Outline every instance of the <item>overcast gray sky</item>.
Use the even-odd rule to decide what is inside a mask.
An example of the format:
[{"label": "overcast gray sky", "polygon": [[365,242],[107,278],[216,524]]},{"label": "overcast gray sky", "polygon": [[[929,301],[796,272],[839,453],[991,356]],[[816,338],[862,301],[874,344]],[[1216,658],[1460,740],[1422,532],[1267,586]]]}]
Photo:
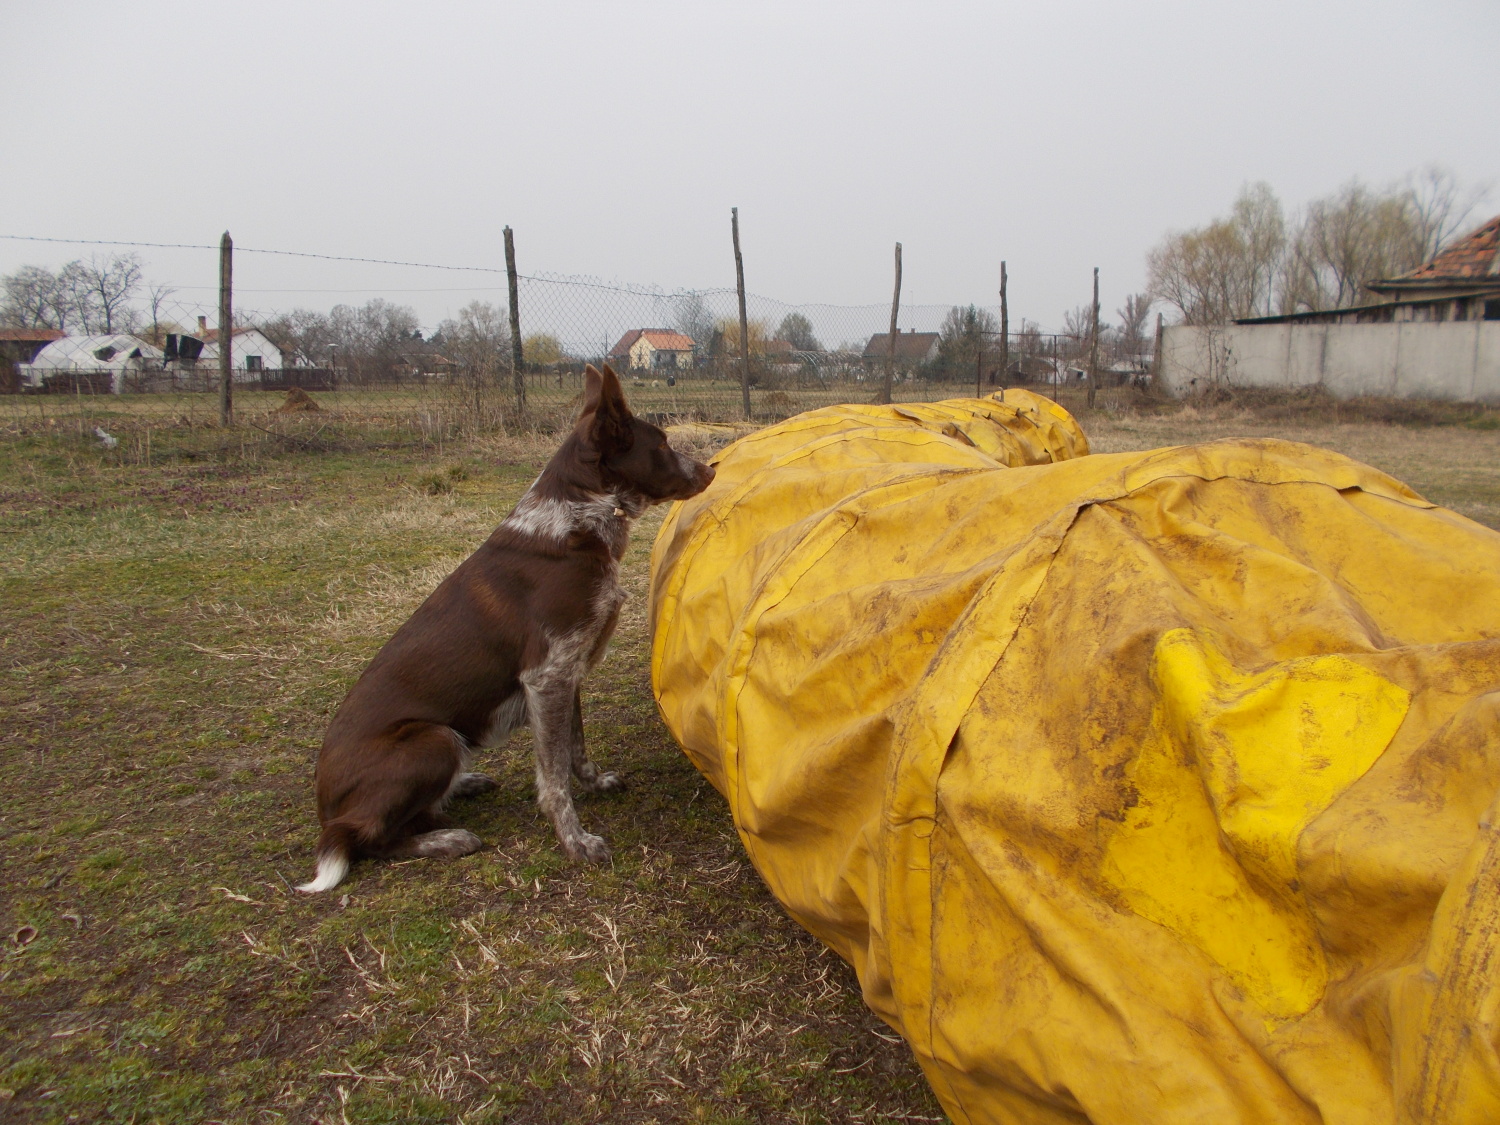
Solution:
[{"label": "overcast gray sky", "polygon": [[[1013,314],[1058,326],[1064,309],[1087,302],[1091,267],[1100,266],[1105,317],[1145,281],[1145,252],[1164,234],[1225,212],[1242,183],[1265,179],[1291,207],[1356,177],[1381,185],[1436,161],[1471,183],[1500,175],[1500,4],[1493,0],[1212,3],[567,3],[56,2],[2,0],[6,109],[0,117],[0,234],[212,244],[227,226],[239,245],[467,265],[503,265],[502,227],[514,226],[521,269],[685,288],[733,286],[728,208],[740,207],[749,290],[786,301],[855,304],[889,301],[892,243],[904,242],[904,298],[914,303],[994,303],[1000,259],[1009,261]],[[497,284],[483,277],[245,255],[235,264],[241,304],[264,309],[385,297],[415,305],[429,325],[477,294],[453,287]],[[150,275],[205,299],[217,271],[213,254],[144,250]],[[0,274],[30,262],[54,267],[90,249],[0,241]]]}]

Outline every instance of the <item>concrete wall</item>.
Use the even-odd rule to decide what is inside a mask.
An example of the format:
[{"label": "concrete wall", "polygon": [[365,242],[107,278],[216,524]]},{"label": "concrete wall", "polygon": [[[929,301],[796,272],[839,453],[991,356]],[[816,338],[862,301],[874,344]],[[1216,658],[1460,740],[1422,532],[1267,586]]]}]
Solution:
[{"label": "concrete wall", "polygon": [[1192,394],[1216,387],[1244,386],[1290,388],[1320,386],[1337,398],[1372,395],[1500,403],[1500,321],[1370,324],[1280,324],[1170,327],[1163,332],[1160,383],[1172,395]]}]

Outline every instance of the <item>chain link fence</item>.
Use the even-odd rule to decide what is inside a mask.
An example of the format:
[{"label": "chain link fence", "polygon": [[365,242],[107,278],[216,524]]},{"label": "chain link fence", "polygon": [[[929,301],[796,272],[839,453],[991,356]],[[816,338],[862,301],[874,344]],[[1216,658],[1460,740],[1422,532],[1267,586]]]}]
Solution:
[{"label": "chain link fence", "polygon": [[[45,317],[18,326],[17,301],[7,277],[7,328],[0,330],[0,432],[12,438],[46,432],[141,448],[198,434],[202,442],[272,442],[290,449],[423,444],[498,432],[557,429],[571,423],[579,408],[585,365],[609,362],[622,375],[633,410],[660,423],[747,421],[763,424],[829,404],[890,400],[930,401],[1021,385],[1059,395],[1087,380],[1090,340],[1076,333],[1043,333],[1030,323],[1001,336],[997,309],[980,304],[902,306],[895,338],[889,332],[891,305],[792,304],[748,294],[743,347],[737,290],[671,291],[571,277],[515,274],[506,302],[474,298],[435,324],[422,324],[413,308],[381,298],[319,310],[232,308],[232,338],[221,340],[219,305],[179,299],[168,287],[143,287],[101,314]],[[1101,386],[1141,381],[1149,368],[1144,348],[1113,341],[1100,356]]]}]

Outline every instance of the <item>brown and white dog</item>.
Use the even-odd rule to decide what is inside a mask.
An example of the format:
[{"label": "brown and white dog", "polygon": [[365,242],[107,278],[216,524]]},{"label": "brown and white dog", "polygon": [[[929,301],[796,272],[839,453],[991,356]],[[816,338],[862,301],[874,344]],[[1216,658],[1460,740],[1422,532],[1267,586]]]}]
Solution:
[{"label": "brown and white dog", "polygon": [[590,792],[621,788],[618,774],[600,771],[585,753],[580,703],[580,681],[602,657],[626,596],[618,584],[618,565],[627,544],[630,522],[652,503],[690,497],[709,486],[713,469],[672,449],[663,431],[631,414],[615,372],[586,368],[584,408],[573,430],[514,509],[478,550],[450,574],[383,647],[345,698],[325,736],[315,773],[321,831],[316,850],[316,876],[298,890],[319,893],[339,884],[357,857],[465,856],[482,846],[474,833],[450,826],[442,811],[447,800],[492,789],[494,781],[468,769],[472,751],[497,744],[527,722],[533,730],[538,801],[570,859],[603,862],[610,854],[604,839],[583,830],[573,805],[569,772]]}]

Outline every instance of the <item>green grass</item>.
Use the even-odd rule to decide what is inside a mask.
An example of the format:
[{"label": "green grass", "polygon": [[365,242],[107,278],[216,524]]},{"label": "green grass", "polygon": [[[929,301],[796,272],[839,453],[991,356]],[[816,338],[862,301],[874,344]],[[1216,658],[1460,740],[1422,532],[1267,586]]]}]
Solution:
[{"label": "green grass", "polygon": [[[723,802],[676,749],[657,718],[648,685],[643,568],[660,512],[639,525],[624,576],[633,593],[611,654],[586,686],[586,728],[596,759],[628,776],[626,792],[580,801],[582,819],[612,842],[613,865],[582,869],[565,863],[533,801],[525,734],[482,763],[501,786],[456,810],[488,847],[463,861],[362,864],[337,892],[309,899],[288,889],[311,874],[313,755],[331,711],[381,641],[502,516],[550,453],[550,438],[496,438],[413,448],[297,453],[171,430],[145,459],[127,444],[109,453],[71,433],[25,433],[0,443],[0,710],[7,716],[0,751],[7,781],[0,803],[0,1119],[30,1122],[922,1121],[942,1116],[904,1047],[862,1006],[852,973],[783,915],[746,862]],[[1422,427],[1277,416],[1240,406],[1130,410],[1111,398],[1084,422],[1101,452],[1241,434],[1273,434],[1332,445],[1396,474],[1425,494],[1493,526],[1500,525],[1500,432],[1466,423]]]}]

